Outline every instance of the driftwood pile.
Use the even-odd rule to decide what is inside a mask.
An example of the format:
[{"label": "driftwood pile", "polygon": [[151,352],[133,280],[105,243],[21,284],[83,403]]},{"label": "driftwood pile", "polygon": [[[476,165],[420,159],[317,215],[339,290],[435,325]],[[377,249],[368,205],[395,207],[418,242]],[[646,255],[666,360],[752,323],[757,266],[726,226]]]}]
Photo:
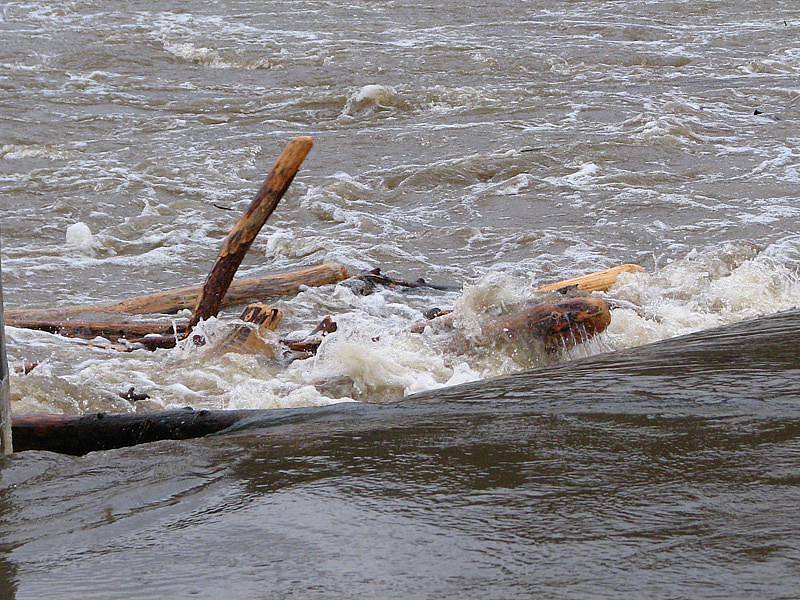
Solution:
[{"label": "driftwood pile", "polygon": [[[217,316],[222,307],[248,304],[239,318],[250,325],[234,325],[219,346],[221,351],[239,351],[275,356],[278,351],[297,360],[313,355],[324,336],[336,331],[336,323],[327,316],[306,340],[281,340],[281,349],[264,342],[263,335],[278,328],[283,314],[262,301],[298,293],[302,288],[344,282],[356,293],[368,294],[376,287],[450,289],[420,280],[412,282],[387,277],[378,270],[352,275],[342,264],[328,263],[284,273],[234,280],[235,275],[250,246],[286,192],[312,146],[312,137],[298,137],[287,144],[252,203],[224,240],[222,248],[204,284],[140,296],[116,302],[65,307],[6,310],[5,324],[87,339],[105,338],[104,346],[121,350],[169,348],[186,339],[201,346],[206,340],[192,331],[199,322]],[[75,454],[164,439],[184,439],[223,430],[245,416],[248,411],[168,411],[153,414],[95,415],[72,416],[56,415],[17,416],[13,420],[14,450],[40,449]],[[609,290],[622,272],[642,271],[641,267],[629,264],[537,288],[538,293],[561,292],[565,297],[527,307],[492,323],[488,337],[504,337],[522,342],[539,341],[550,352],[585,341],[606,328],[611,321],[610,306],[600,298],[588,296],[586,292]],[[411,332],[421,332],[427,327],[446,329],[453,326],[452,313],[436,309],[426,314],[427,320],[412,326]],[[189,319],[165,316],[187,309],[192,309]]]}]

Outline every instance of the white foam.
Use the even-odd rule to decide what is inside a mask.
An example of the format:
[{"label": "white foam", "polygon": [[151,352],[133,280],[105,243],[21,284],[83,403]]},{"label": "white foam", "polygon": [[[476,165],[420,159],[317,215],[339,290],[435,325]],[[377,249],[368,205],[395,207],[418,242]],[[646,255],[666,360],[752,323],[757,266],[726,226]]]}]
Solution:
[{"label": "white foam", "polygon": [[377,111],[395,108],[407,108],[408,104],[400,95],[395,88],[385,85],[371,84],[364,86],[350,95],[342,111],[342,116],[352,117],[371,114]]},{"label": "white foam", "polygon": [[67,228],[65,236],[67,249],[73,251],[86,255],[93,256],[100,245],[95,238],[90,228],[84,222],[78,222],[71,225]]}]

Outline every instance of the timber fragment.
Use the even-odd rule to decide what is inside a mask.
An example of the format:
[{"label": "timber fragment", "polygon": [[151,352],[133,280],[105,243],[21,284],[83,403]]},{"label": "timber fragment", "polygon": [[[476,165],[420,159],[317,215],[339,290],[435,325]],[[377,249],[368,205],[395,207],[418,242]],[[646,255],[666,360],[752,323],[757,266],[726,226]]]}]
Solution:
[{"label": "timber fragment", "polygon": [[589,292],[598,291],[608,291],[616,282],[619,276],[623,273],[632,273],[645,271],[644,267],[634,264],[623,264],[613,267],[585,275],[537,287],[536,291],[542,293],[559,291],[571,288]]}]

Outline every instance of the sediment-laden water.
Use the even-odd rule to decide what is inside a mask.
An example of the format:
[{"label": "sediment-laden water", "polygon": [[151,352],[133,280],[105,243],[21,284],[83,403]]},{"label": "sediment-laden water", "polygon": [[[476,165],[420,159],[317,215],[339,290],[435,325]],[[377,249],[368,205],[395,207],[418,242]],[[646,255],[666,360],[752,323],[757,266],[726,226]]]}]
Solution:
[{"label": "sediment-laden water", "polygon": [[[792,596],[796,587],[797,409],[800,392],[796,308],[800,302],[799,8],[790,2],[492,2],[474,5],[385,2],[87,2],[6,2],[0,6],[0,216],[5,303],[18,307],[102,301],[203,281],[226,233],[254,194],[283,145],[295,135],[314,135],[316,145],[288,194],[253,246],[241,272],[254,275],[331,261],[457,286],[458,292],[380,290],[365,298],[340,285],[311,290],[274,302],[286,315],[280,334],[308,332],[327,314],[340,324],[314,359],[287,364],[210,347],[124,353],[40,332],[9,328],[11,360],[39,362],[39,367],[11,381],[16,412],[150,411],[175,406],[300,409],[296,422],[193,443],[166,443],[74,459],[34,453],[13,457],[2,470],[3,589],[20,597],[260,596],[617,596],[649,589],[652,595]],[[618,305],[607,333],[554,359],[521,348],[464,350],[437,337],[405,332],[429,307],[456,307],[461,335],[479,336],[481,322],[533,296],[532,286],[624,262],[639,262],[648,272],[624,277],[608,294]],[[132,386],[151,397],[135,406],[117,395]],[[653,348],[639,346],[687,334],[697,336]]]}]

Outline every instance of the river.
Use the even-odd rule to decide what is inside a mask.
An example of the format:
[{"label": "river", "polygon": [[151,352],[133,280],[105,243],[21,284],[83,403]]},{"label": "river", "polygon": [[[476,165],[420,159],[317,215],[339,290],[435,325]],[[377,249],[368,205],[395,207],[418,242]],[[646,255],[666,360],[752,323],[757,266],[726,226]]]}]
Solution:
[{"label": "river", "polygon": [[[0,189],[4,288],[8,308],[104,301],[203,281],[227,232],[289,138],[311,134],[316,147],[243,263],[242,274],[255,275],[331,261],[454,285],[460,291],[384,290],[361,297],[342,285],[311,289],[273,303],[286,313],[281,334],[302,334],[329,314],[340,324],[314,359],[291,363],[197,348],[122,353],[44,333],[8,328],[10,360],[40,363],[30,374],[12,377],[12,400],[16,413],[155,410],[178,407],[275,409],[239,433],[190,442],[167,442],[75,458],[32,452],[5,460],[0,488],[0,595],[11,597],[552,597],[793,597],[799,581],[796,511],[800,478],[800,360],[797,353],[800,256],[799,9],[793,2],[496,1],[477,3],[184,1],[107,3],[6,1],[0,7]],[[532,298],[532,286],[627,262],[641,263],[647,272],[625,276],[609,294],[619,305],[604,335],[546,362],[520,348],[507,352],[457,351],[434,336],[405,333],[427,308],[454,306],[467,336],[503,308]],[[151,397],[133,406],[117,394],[132,386]]]}]

